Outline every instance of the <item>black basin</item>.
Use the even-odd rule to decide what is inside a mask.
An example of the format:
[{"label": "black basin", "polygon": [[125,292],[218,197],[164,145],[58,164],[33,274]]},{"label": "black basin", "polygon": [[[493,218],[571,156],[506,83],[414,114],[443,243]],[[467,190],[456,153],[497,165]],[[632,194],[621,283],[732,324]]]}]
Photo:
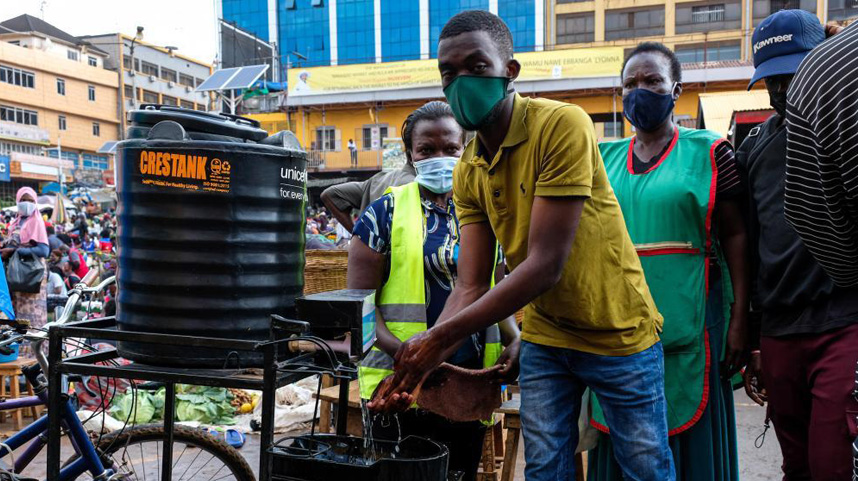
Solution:
[{"label": "black basin", "polygon": [[364,438],[326,434],[282,438],[271,448],[272,460],[272,480],[287,481],[328,481],[332,480],[351,481],[447,481],[448,451],[445,446],[422,437],[410,436],[398,443],[391,441],[375,441],[375,455],[365,457]]}]

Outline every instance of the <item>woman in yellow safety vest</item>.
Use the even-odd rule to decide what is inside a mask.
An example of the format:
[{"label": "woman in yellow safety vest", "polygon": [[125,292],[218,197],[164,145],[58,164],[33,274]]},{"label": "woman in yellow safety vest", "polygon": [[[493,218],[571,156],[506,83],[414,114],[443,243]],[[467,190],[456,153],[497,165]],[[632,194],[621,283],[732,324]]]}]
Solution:
[{"label": "woman in yellow safety vest", "polygon": [[[443,102],[433,100],[409,114],[402,128],[402,137],[408,161],[413,163],[417,173],[415,182],[390,189],[386,194],[372,203],[356,222],[349,254],[348,287],[354,289],[377,289],[377,343],[360,365],[361,397],[369,400],[380,381],[393,372],[393,357],[402,342],[434,325],[441,313],[456,280],[459,249],[458,223],[452,200],[452,170],[463,150],[464,132],[456,122],[449,106]],[[481,454],[485,425],[480,422],[453,422],[418,408],[398,415],[398,422],[377,417],[373,424],[373,438],[396,440],[399,436],[418,435],[444,443],[450,451],[449,470],[465,472],[464,480],[474,480]],[[478,369],[500,363],[512,367],[512,377],[517,370],[519,334],[514,321],[510,318],[468,339],[447,362],[461,367]],[[503,261],[498,253],[496,278],[502,278]],[[501,340],[507,347],[501,354]]]}]

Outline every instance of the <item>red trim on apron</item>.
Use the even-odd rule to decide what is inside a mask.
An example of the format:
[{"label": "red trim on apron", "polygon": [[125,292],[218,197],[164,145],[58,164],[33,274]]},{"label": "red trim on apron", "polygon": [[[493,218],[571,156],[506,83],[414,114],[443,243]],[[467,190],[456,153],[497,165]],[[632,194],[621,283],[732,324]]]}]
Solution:
[{"label": "red trim on apron", "polygon": [[645,171],[639,174],[635,173],[633,167],[633,150],[637,136],[633,136],[631,139],[627,156],[627,168],[629,173],[633,175],[644,175],[656,169],[670,154],[678,141],[679,133],[678,128],[675,128],[674,135],[672,140],[664,154]]},{"label": "red trim on apron", "polygon": [[[709,375],[711,367],[711,352],[708,332],[704,331],[704,343],[706,355],[706,361],[704,373],[704,384],[701,402],[692,418],[685,424],[669,431],[667,436],[673,436],[688,430],[696,424],[702,416],[708,404],[709,396],[710,392]],[[608,427],[599,423],[591,417],[590,422],[591,426],[606,434],[611,434]]]},{"label": "red trim on apron", "polygon": [[637,253],[639,257],[654,256],[662,255],[679,254],[698,254],[700,251],[696,248],[664,248],[662,249],[657,249],[638,251]]}]

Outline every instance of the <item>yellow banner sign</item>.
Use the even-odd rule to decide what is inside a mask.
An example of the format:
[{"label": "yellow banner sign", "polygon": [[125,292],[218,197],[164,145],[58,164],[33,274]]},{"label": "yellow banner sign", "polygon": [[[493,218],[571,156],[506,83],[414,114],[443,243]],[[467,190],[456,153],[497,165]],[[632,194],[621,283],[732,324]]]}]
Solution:
[{"label": "yellow banner sign", "polygon": [[[288,73],[288,94],[295,96],[302,96],[361,91],[370,91],[433,86],[441,85],[436,59],[423,60],[290,69]],[[618,76],[623,60],[623,47],[603,47],[597,48],[574,49],[520,53],[515,56],[523,67],[518,81]]]}]

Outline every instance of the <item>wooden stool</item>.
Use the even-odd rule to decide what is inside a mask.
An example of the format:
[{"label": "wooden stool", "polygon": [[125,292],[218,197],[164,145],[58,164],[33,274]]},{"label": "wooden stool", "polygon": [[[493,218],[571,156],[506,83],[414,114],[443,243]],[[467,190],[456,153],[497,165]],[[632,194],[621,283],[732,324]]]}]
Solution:
[{"label": "wooden stool", "polygon": [[495,423],[491,426],[487,427],[483,442],[483,449],[481,457],[480,464],[476,477],[477,481],[500,481],[500,470],[502,466],[504,446],[503,445],[503,433],[501,423],[496,415]]},{"label": "wooden stool", "polygon": [[[22,374],[22,369],[38,362],[33,359],[23,358],[19,358],[14,361],[4,363],[0,363],[0,396],[3,400],[7,399],[6,385],[7,377],[10,385],[9,399],[16,399],[21,397],[19,382],[19,378]],[[0,411],[0,422],[5,422],[7,413],[13,417],[15,430],[20,431],[23,426],[22,412],[28,408],[21,408],[9,411]],[[41,411],[41,406],[34,406],[29,409],[33,420],[38,419]],[[34,395],[33,389],[31,385],[27,383],[27,391],[30,396]]]},{"label": "wooden stool", "polygon": [[[504,418],[503,425],[506,432],[506,443],[502,470],[501,481],[513,481],[515,477],[515,468],[517,460],[520,435],[521,433],[520,408],[520,398],[517,397],[512,400],[504,402],[495,412],[497,414],[503,414]],[[583,460],[583,453],[579,453],[575,455],[576,475],[576,481],[582,481],[586,478],[585,468]]]},{"label": "wooden stool", "polygon": [[[357,381],[351,381],[349,387],[348,410],[349,408],[346,430],[348,434],[355,436],[362,436],[363,431],[361,405],[360,399],[359,386]],[[319,396],[320,402],[320,417],[318,425],[318,432],[323,433],[328,433],[332,432],[332,405],[335,405],[339,400],[339,386],[336,385],[322,389]]]}]

